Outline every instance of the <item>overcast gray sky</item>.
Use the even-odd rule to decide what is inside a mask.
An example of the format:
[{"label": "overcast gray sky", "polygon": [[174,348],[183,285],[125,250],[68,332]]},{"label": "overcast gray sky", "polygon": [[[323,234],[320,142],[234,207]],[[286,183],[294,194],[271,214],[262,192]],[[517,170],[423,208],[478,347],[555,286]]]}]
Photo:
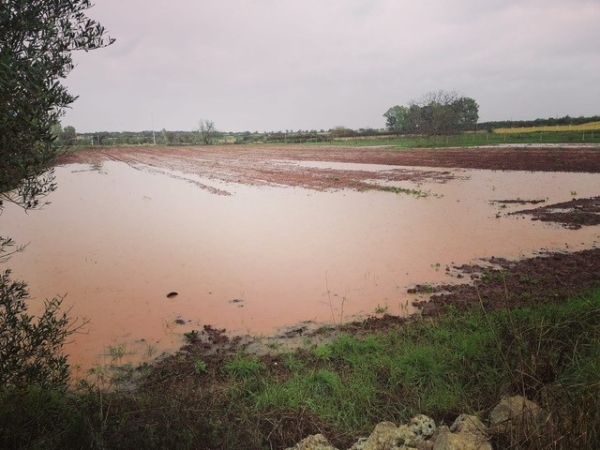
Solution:
[{"label": "overcast gray sky", "polygon": [[71,92],[80,96],[63,119],[63,125],[72,125],[79,131],[136,131],[153,129],[194,130],[200,118],[212,119],[219,131],[268,131],[329,128],[341,125],[352,128],[385,127],[384,112],[393,105],[404,105],[432,90],[453,90],[475,99],[480,106],[480,121],[600,114],[600,0],[99,0],[87,14],[104,25],[117,42],[107,49],[75,54],[76,67],[65,81]]}]

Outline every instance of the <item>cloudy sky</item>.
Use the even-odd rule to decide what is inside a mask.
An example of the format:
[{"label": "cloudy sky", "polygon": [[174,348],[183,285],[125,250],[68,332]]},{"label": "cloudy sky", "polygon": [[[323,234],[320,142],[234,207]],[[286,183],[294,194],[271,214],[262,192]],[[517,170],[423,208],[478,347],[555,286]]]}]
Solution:
[{"label": "cloudy sky", "polygon": [[427,92],[441,89],[455,91],[478,101],[481,121],[600,114],[600,0],[99,0],[87,14],[104,25],[117,41],[110,48],[74,55],[77,66],[65,81],[71,92],[80,96],[63,119],[63,125],[74,125],[78,132],[163,129],[174,130],[196,130],[199,119],[212,119],[218,129],[225,131],[263,131],[325,129],[340,125],[352,128],[385,127],[384,112],[393,105],[403,105]]}]

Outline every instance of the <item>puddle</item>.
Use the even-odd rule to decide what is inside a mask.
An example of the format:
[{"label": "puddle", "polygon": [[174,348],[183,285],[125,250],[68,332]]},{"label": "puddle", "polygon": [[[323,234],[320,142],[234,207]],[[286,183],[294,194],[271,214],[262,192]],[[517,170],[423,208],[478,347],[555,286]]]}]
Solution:
[{"label": "puddle", "polygon": [[[0,218],[2,233],[29,247],[8,262],[15,278],[27,280],[32,295],[31,312],[39,311],[45,298],[67,293],[64,303],[75,317],[90,319],[86,334],[78,334],[66,347],[71,363],[84,371],[97,364],[112,362],[117,354],[120,362],[141,360],[181,346],[182,334],[207,324],[241,333],[266,334],[301,321],[344,322],[383,310],[393,314],[411,313],[409,287],[420,283],[451,282],[444,267],[472,263],[478,258],[529,256],[541,250],[577,250],[592,247],[599,238],[598,226],[572,230],[507,214],[523,208],[521,203],[501,203],[513,199],[545,199],[549,204],[571,200],[573,191],[579,197],[598,196],[599,174],[503,172],[468,170],[453,171],[455,178],[446,182],[394,183],[404,188],[430,191],[438,195],[423,198],[377,191],[316,192],[299,188],[252,186],[208,180],[192,175],[152,169],[111,161],[98,166],[73,165],[56,168],[58,190],[51,197],[51,206],[27,214],[9,204]],[[216,195],[198,184],[226,192],[232,195]]]}]

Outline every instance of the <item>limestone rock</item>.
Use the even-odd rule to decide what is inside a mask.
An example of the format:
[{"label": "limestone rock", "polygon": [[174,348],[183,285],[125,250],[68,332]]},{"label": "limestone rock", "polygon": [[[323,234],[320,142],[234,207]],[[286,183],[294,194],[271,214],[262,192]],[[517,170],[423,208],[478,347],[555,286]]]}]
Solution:
[{"label": "limestone rock", "polygon": [[461,414],[455,421],[451,427],[450,426],[450,431],[454,433],[467,433],[483,435],[485,436],[487,433],[487,428],[476,415]]},{"label": "limestone rock", "polygon": [[438,429],[438,434],[433,447],[433,450],[492,450],[492,446],[485,435],[480,433],[464,432],[453,433],[445,426],[443,426]]},{"label": "limestone rock", "polygon": [[285,450],[338,450],[331,445],[325,437],[321,433],[316,435],[312,435],[304,439],[294,446]]},{"label": "limestone rock", "polygon": [[511,397],[503,397],[498,405],[490,412],[489,416],[490,430],[495,433],[502,433],[514,431],[516,426],[521,432],[530,433],[539,428],[544,423],[546,416],[542,409],[535,403],[521,396],[513,396]]},{"label": "limestone rock", "polygon": [[425,439],[429,438],[435,433],[436,429],[435,421],[429,417],[423,414],[419,414],[410,420],[409,428],[417,437],[421,437]]},{"label": "limestone rock", "polygon": [[371,435],[366,439],[362,439],[350,448],[350,450],[406,450],[416,448],[416,442],[422,439],[415,434],[408,425],[401,425],[398,427],[394,424],[390,422],[380,422],[375,428]]}]

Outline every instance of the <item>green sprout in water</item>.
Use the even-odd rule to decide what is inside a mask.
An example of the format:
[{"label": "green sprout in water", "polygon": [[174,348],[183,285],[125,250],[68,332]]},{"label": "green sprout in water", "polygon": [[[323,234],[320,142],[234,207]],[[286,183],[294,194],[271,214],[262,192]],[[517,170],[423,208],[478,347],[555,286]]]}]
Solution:
[{"label": "green sprout in water", "polygon": [[388,310],[388,305],[380,306],[379,303],[375,309],[375,313],[378,314],[382,314],[387,312]]}]

